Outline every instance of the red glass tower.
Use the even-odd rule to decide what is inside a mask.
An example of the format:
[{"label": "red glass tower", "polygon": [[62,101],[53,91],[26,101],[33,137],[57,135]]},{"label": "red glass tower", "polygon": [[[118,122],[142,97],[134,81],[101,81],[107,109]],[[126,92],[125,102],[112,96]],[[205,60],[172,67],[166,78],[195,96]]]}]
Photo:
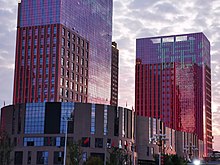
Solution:
[{"label": "red glass tower", "polygon": [[111,76],[111,56],[112,22],[112,0],[103,1],[101,0],[96,0],[92,2],[88,1],[64,0],[46,0],[42,1],[22,0],[18,5],[17,33],[16,48],[13,103],[41,102],[50,101],[61,101],[65,102],[70,101],[88,102],[97,103],[110,104]]},{"label": "red glass tower", "polygon": [[204,156],[206,156],[212,152],[212,133],[211,110],[211,80],[210,57],[210,43],[203,33],[195,33],[189,34],[157,37],[137,39],[136,48],[136,69],[135,106],[138,115],[152,117],[161,119],[167,127],[177,130],[196,134],[200,140],[204,141]]}]

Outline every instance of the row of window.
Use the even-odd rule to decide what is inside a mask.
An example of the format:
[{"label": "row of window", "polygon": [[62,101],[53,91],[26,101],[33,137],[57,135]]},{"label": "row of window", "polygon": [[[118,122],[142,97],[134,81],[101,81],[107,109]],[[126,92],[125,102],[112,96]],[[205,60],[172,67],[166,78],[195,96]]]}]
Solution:
[{"label": "row of window", "polygon": [[[36,27],[35,29],[23,29],[22,34],[23,37],[27,35],[30,36],[32,36],[33,32],[35,34],[33,35],[38,35],[40,32],[41,35],[45,35],[45,33],[48,34],[52,33],[51,32],[51,27],[46,27],[48,28],[43,27],[39,28]],[[57,29],[56,25],[54,25],[53,30],[53,34],[56,34],[57,33]]]},{"label": "row of window", "polygon": [[[65,144],[65,137],[25,137],[24,139],[23,146],[28,147],[29,145],[29,147],[33,146],[37,147],[48,146],[58,146],[56,147],[64,146]],[[91,138],[89,137],[82,137],[81,140],[81,147],[90,147],[91,145]],[[103,138],[95,138],[94,144],[95,146],[95,148],[102,148],[104,147],[103,142]],[[126,142],[125,140],[123,145],[122,142],[122,140],[119,140],[118,143],[118,147],[120,148],[131,147],[132,144],[128,144],[127,140]],[[107,139],[106,146],[108,148],[115,147],[115,142],[110,139]],[[73,142],[73,140],[72,138],[68,138],[69,143],[70,142]],[[127,148],[125,149],[130,149],[128,148]]]},{"label": "row of window", "polygon": [[[80,65],[75,65],[74,63],[69,61],[70,60],[66,60],[66,64],[65,61],[65,59],[63,58],[61,58],[61,66],[64,67],[72,69],[70,70],[73,71],[75,70],[76,73],[79,73],[79,71],[82,76],[85,72],[85,76],[89,77],[88,76],[88,70],[83,68],[83,67],[78,66]],[[81,59],[81,65],[84,66],[84,59]],[[85,65],[88,69],[88,61],[85,61]]]},{"label": "row of window", "polygon": [[[70,40],[71,38],[73,43],[74,41],[75,43],[76,35],[72,33],[64,28],[62,28],[62,36],[66,37],[64,36],[68,37],[66,38]],[[77,37],[77,44],[80,45],[82,46],[80,47],[84,47],[84,45],[87,50],[89,49],[89,44],[90,43],[86,42],[78,36]]]}]

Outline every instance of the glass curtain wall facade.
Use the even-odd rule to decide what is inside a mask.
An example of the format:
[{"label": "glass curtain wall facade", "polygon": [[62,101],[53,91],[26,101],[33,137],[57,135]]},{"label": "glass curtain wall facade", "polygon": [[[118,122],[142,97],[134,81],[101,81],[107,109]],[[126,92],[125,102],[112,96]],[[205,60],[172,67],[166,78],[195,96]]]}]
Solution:
[{"label": "glass curtain wall facade", "polygon": [[208,153],[212,151],[211,104],[211,84],[210,61],[210,43],[203,33],[195,33],[191,34],[168,36],[147,38],[137,39],[136,50],[136,96],[135,105],[138,115],[152,117],[161,119],[167,127],[177,130],[197,134],[199,139],[204,141],[204,156],[207,156]]},{"label": "glass curtain wall facade", "polygon": [[[68,0],[47,0],[43,1],[27,0],[22,0],[18,7],[17,34],[15,74],[14,83],[14,103],[36,102],[43,101],[75,101],[86,102],[103,103],[110,104],[111,72],[111,50],[112,28],[112,0],[102,1],[104,0],[97,0],[93,1],[89,0],[76,0],[72,1]],[[77,52],[84,61],[83,63],[89,66],[82,65],[76,66],[75,71],[78,69],[80,73],[77,77],[74,72],[75,79],[79,79],[82,83],[72,81],[75,89],[78,89],[78,92],[70,89],[67,86],[60,90],[63,81],[66,82],[66,79],[61,81],[61,68],[62,60],[61,58],[63,50],[62,48],[65,48],[65,54],[68,54],[68,49],[73,52],[69,52],[71,57],[74,50],[72,38],[68,40],[68,32],[72,35],[76,35],[76,42],[81,42],[75,47],[76,51],[76,56]],[[42,78],[40,75],[35,82],[31,82],[33,74],[31,70],[22,68],[35,68],[36,74],[43,72],[42,73]],[[70,67],[71,61],[70,64],[65,63],[65,72],[67,72],[66,67]],[[38,87],[38,78],[42,83],[42,87]],[[71,83],[70,77],[66,83],[69,87]],[[62,28],[66,29],[66,34],[63,36]],[[37,98],[38,94],[46,98]],[[85,58],[88,50],[89,59]],[[37,67],[33,67],[35,61]],[[46,75],[47,71],[49,73],[47,78]],[[23,76],[25,79],[18,79]],[[63,97],[59,94],[63,92]],[[83,85],[86,81],[87,85]],[[80,39],[77,41],[77,36]],[[46,85],[47,90],[44,90]],[[40,88],[41,91],[36,91]],[[67,60],[65,56],[65,61]]]}]

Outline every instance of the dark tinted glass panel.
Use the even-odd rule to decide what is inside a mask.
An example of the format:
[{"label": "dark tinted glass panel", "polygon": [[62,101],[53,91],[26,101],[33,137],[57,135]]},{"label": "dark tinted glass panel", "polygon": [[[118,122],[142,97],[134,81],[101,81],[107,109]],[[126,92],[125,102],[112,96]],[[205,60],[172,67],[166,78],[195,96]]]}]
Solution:
[{"label": "dark tinted glass panel", "polygon": [[16,165],[22,165],[23,156],[23,152],[21,151],[17,151],[15,152],[14,163]]},{"label": "dark tinted glass panel", "polygon": [[44,129],[46,134],[58,134],[60,131],[60,125],[61,109],[61,103],[46,103],[45,118],[45,129]]}]

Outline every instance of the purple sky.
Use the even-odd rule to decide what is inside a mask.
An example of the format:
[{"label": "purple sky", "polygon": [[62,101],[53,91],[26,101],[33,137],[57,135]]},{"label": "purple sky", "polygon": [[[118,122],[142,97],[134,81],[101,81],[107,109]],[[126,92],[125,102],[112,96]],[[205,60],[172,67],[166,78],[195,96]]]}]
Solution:
[{"label": "purple sky", "polygon": [[[212,100],[213,122],[214,146],[214,150],[220,150],[220,143],[217,144],[220,139],[220,63],[220,57],[219,53],[220,41],[220,0],[214,0],[210,1],[204,0],[183,0],[179,1],[175,0],[114,0],[113,27],[113,40],[117,42],[120,50],[120,62],[119,103],[121,106],[125,106],[127,101],[128,106],[130,107],[134,106],[134,85],[135,48],[135,39],[141,37],[149,37],[161,35],[168,35],[198,32],[204,32],[210,41],[211,45],[212,85]],[[0,106],[1,108],[5,100],[6,104],[11,104],[12,100],[13,78],[15,52],[16,21],[17,11],[17,0],[0,0],[0,48]]]}]

